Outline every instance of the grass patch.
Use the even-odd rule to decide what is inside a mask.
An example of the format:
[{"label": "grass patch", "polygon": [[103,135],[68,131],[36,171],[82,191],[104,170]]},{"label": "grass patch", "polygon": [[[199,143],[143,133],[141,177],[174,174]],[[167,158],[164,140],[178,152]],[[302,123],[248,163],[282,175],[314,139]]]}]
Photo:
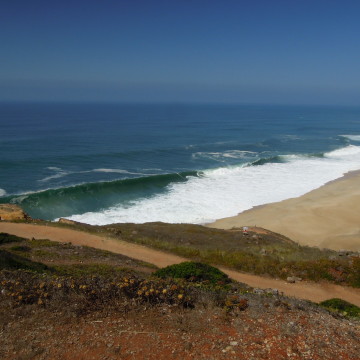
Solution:
[{"label": "grass patch", "polygon": [[320,305],[321,306],[331,311],[339,313],[345,316],[352,317],[360,318],[360,309],[359,307],[344,300],[338,298],[334,298],[321,302]]},{"label": "grass patch", "polygon": [[[41,247],[55,247],[64,246],[63,244],[55,242],[56,241],[51,241],[47,239],[34,239],[33,237],[33,239],[29,241],[29,245],[34,248]],[[70,244],[69,246],[71,246]]]},{"label": "grass patch", "polygon": [[5,269],[24,269],[33,271],[37,272],[41,272],[48,271],[49,267],[41,263],[35,262],[23,257],[9,252],[4,250],[0,250],[0,270]]},{"label": "grass patch", "polygon": [[147,223],[145,224],[114,224],[101,227],[112,237],[174,253],[192,260],[231,268],[260,275],[268,275],[285,279],[290,276],[296,276],[301,278],[315,281],[324,280],[353,286],[360,287],[360,259],[355,257],[339,256],[336,251],[319,249],[300,245],[281,235],[263,229],[258,233],[249,231],[249,235],[245,235],[240,231],[233,230],[229,231],[208,228],[196,225],[183,224]]},{"label": "grass patch", "polygon": [[32,249],[28,246],[24,245],[18,245],[10,247],[11,252],[12,251],[19,252],[30,252],[31,250]]},{"label": "grass patch", "polygon": [[0,245],[7,243],[18,242],[20,242],[24,240],[23,238],[13,235],[6,233],[0,233]]}]

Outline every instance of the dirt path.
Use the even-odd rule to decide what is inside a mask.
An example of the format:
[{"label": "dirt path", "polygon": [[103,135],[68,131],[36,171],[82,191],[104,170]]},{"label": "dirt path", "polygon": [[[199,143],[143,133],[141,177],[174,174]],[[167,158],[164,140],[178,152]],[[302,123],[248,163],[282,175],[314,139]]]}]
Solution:
[{"label": "dirt path", "polygon": [[[47,239],[59,242],[70,242],[75,245],[84,245],[113,252],[118,253],[162,267],[189,260],[181,257],[127,242],[90,234],[84,232],[49,226],[0,222],[0,232],[5,232],[26,238]],[[230,276],[234,280],[245,283],[253,287],[262,288],[275,288],[286,295],[318,302],[331,298],[338,297],[357,305],[360,306],[360,289],[353,288],[330,284],[305,282],[290,284],[285,281],[248,274],[222,268],[219,268],[224,272]]]}]

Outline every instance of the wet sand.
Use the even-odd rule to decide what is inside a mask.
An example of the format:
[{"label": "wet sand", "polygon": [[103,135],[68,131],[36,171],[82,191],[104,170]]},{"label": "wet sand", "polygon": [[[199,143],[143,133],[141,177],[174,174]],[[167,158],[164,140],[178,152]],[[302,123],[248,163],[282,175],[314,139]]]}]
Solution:
[{"label": "wet sand", "polygon": [[213,228],[228,229],[245,226],[256,226],[265,228],[275,232],[280,233],[303,245],[315,246],[337,250],[345,249],[355,251],[360,251],[360,171],[348,173],[343,177],[327,184],[300,197],[290,199],[253,208],[235,216],[222,219],[206,225]]}]

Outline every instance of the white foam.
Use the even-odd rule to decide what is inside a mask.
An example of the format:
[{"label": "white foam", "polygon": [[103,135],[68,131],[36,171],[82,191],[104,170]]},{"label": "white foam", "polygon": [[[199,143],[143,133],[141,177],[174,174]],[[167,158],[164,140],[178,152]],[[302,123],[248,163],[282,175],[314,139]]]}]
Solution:
[{"label": "white foam", "polygon": [[53,179],[61,178],[66,176],[70,174],[72,174],[71,173],[60,168],[56,167],[48,167],[46,168],[52,171],[55,171],[55,174],[44,178],[37,181],[43,183]]},{"label": "white foam", "polygon": [[97,172],[112,173],[116,173],[129,174],[133,174],[125,170],[119,169],[100,168],[97,169],[94,169],[90,172]]},{"label": "white foam", "polygon": [[355,141],[360,141],[360,135],[339,135],[350,140]]},{"label": "white foam", "polygon": [[346,160],[350,160],[349,157],[354,156],[356,156],[355,157],[360,155],[360,147],[358,146],[352,145],[348,145],[348,146],[333,151],[325,154],[326,157],[331,158],[342,160],[342,159]]},{"label": "white foam", "polygon": [[253,156],[257,154],[256,152],[247,151],[235,150],[227,150],[229,151],[221,152],[197,152],[191,155],[194,159],[205,158],[218,161],[225,161],[230,158],[235,159],[242,159],[250,157],[248,156]]},{"label": "white foam", "polygon": [[5,196],[6,195],[6,191],[5,190],[0,188],[0,196]]},{"label": "white foam", "polygon": [[130,222],[141,223],[153,221],[161,221],[173,223],[205,223],[221,218],[231,216],[258,205],[274,202],[302,195],[330,181],[340,177],[348,171],[360,169],[360,147],[350,146],[327,153],[323,158],[296,157],[290,158],[284,163],[270,163],[260,166],[238,167],[225,167],[214,170],[204,171],[200,177],[188,177],[188,181],[183,183],[175,183],[168,186],[166,193],[135,201],[127,206],[120,205],[101,212],[91,212],[72,216],[70,219],[91,224],[104,224],[122,222]]},{"label": "white foam", "polygon": [[120,169],[102,168],[98,168],[90,170],[81,171],[73,172],[75,171],[70,172],[57,167],[48,167],[47,169],[57,172],[54,174],[39,180],[37,181],[42,183],[47,182],[51,180],[61,178],[69,175],[78,174],[82,174],[95,172],[104,173],[115,173],[133,175],[153,175],[151,174],[146,174],[135,172],[130,172],[126,170]]}]

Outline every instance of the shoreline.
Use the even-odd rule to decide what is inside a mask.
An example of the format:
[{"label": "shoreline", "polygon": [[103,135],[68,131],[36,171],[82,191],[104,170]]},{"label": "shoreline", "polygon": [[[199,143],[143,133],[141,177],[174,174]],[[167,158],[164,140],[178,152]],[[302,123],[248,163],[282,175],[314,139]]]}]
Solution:
[{"label": "shoreline", "polygon": [[286,236],[302,245],[314,246],[336,250],[360,251],[360,223],[358,215],[360,211],[360,169],[346,173],[341,177],[333,180],[297,198],[292,198],[278,202],[260,205],[231,217],[223,218],[204,225],[208,227],[224,229],[230,229],[234,227],[251,226],[259,226]]}]

